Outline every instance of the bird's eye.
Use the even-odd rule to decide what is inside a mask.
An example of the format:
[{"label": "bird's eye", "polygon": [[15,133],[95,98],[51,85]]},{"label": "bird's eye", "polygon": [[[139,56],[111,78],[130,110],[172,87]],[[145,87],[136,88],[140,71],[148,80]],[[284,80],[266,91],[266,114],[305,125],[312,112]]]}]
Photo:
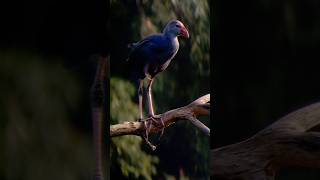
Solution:
[{"label": "bird's eye", "polygon": [[177,24],[176,23],[176,27],[180,28],[181,26]]}]

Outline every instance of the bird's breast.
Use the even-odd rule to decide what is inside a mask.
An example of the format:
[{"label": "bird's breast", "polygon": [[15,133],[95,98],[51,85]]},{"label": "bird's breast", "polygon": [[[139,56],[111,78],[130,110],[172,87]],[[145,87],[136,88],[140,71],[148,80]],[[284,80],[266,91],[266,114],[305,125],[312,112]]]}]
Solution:
[{"label": "bird's breast", "polygon": [[164,52],[155,57],[156,60],[151,62],[149,65],[148,72],[151,76],[154,76],[160,72],[164,71],[169,65],[171,61],[175,56],[177,53],[179,48],[179,44],[176,38],[174,41],[169,41],[167,45],[168,46]]},{"label": "bird's breast", "polygon": [[162,61],[163,63],[167,62],[167,61],[172,59],[177,54],[179,47],[179,43],[177,38],[176,38],[169,40],[166,54]]}]

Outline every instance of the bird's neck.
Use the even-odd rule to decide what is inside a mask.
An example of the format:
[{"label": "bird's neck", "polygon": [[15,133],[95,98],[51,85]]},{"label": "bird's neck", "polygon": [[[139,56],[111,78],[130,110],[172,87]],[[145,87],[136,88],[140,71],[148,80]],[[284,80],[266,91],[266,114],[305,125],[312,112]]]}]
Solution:
[{"label": "bird's neck", "polygon": [[167,32],[164,33],[164,36],[171,40],[176,40],[177,39],[177,35],[174,34],[167,31]]},{"label": "bird's neck", "polygon": [[178,48],[179,47],[179,43],[178,38],[177,36],[172,34],[173,33],[168,33],[163,35],[168,39],[168,42],[173,46]]}]

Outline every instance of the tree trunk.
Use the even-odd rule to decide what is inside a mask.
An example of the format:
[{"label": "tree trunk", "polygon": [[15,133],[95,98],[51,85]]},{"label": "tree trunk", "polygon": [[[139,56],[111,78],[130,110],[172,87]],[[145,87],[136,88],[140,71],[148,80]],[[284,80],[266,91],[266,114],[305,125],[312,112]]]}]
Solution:
[{"label": "tree trunk", "polygon": [[283,168],[288,167],[305,167],[320,168],[320,133],[316,131],[319,127],[320,123],[320,103],[316,103],[298,110],[282,118],[245,141],[211,150],[211,158],[210,173],[214,180],[227,180],[231,179],[238,180],[273,180],[277,172]]}]

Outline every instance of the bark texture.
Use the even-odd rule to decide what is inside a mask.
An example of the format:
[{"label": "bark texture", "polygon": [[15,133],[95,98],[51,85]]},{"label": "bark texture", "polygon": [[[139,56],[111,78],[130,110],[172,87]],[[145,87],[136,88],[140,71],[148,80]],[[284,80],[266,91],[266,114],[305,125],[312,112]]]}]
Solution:
[{"label": "bark texture", "polygon": [[320,119],[320,103],[316,103],[300,109],[285,116],[245,141],[211,150],[210,159],[211,157],[210,173],[214,180],[274,180],[276,174],[281,168],[288,167],[305,167],[320,168],[320,135],[319,131]]},{"label": "bark texture", "polygon": [[94,81],[91,88],[91,109],[92,113],[93,133],[94,153],[95,161],[95,165],[94,180],[104,180],[103,167],[103,162],[104,154],[103,156],[104,149],[103,142],[104,142],[103,138],[104,130],[103,122],[106,117],[106,93],[108,62],[108,58],[100,57],[98,63]]},{"label": "bark texture", "polygon": [[[205,133],[209,136],[210,134],[210,129],[195,117],[202,115],[210,115],[210,93],[201,97],[189,104],[185,106],[175,109],[171,110],[159,115],[156,115],[156,117],[161,118],[164,122],[165,128],[173,124],[179,120],[188,120]],[[130,121],[110,126],[110,137],[113,137],[125,135],[141,135],[145,132],[145,128],[143,122],[133,121]],[[161,131],[161,126],[157,126],[156,124],[152,123],[150,130],[150,134],[156,133]],[[147,118],[142,121],[148,121],[152,120],[149,118]]]}]

